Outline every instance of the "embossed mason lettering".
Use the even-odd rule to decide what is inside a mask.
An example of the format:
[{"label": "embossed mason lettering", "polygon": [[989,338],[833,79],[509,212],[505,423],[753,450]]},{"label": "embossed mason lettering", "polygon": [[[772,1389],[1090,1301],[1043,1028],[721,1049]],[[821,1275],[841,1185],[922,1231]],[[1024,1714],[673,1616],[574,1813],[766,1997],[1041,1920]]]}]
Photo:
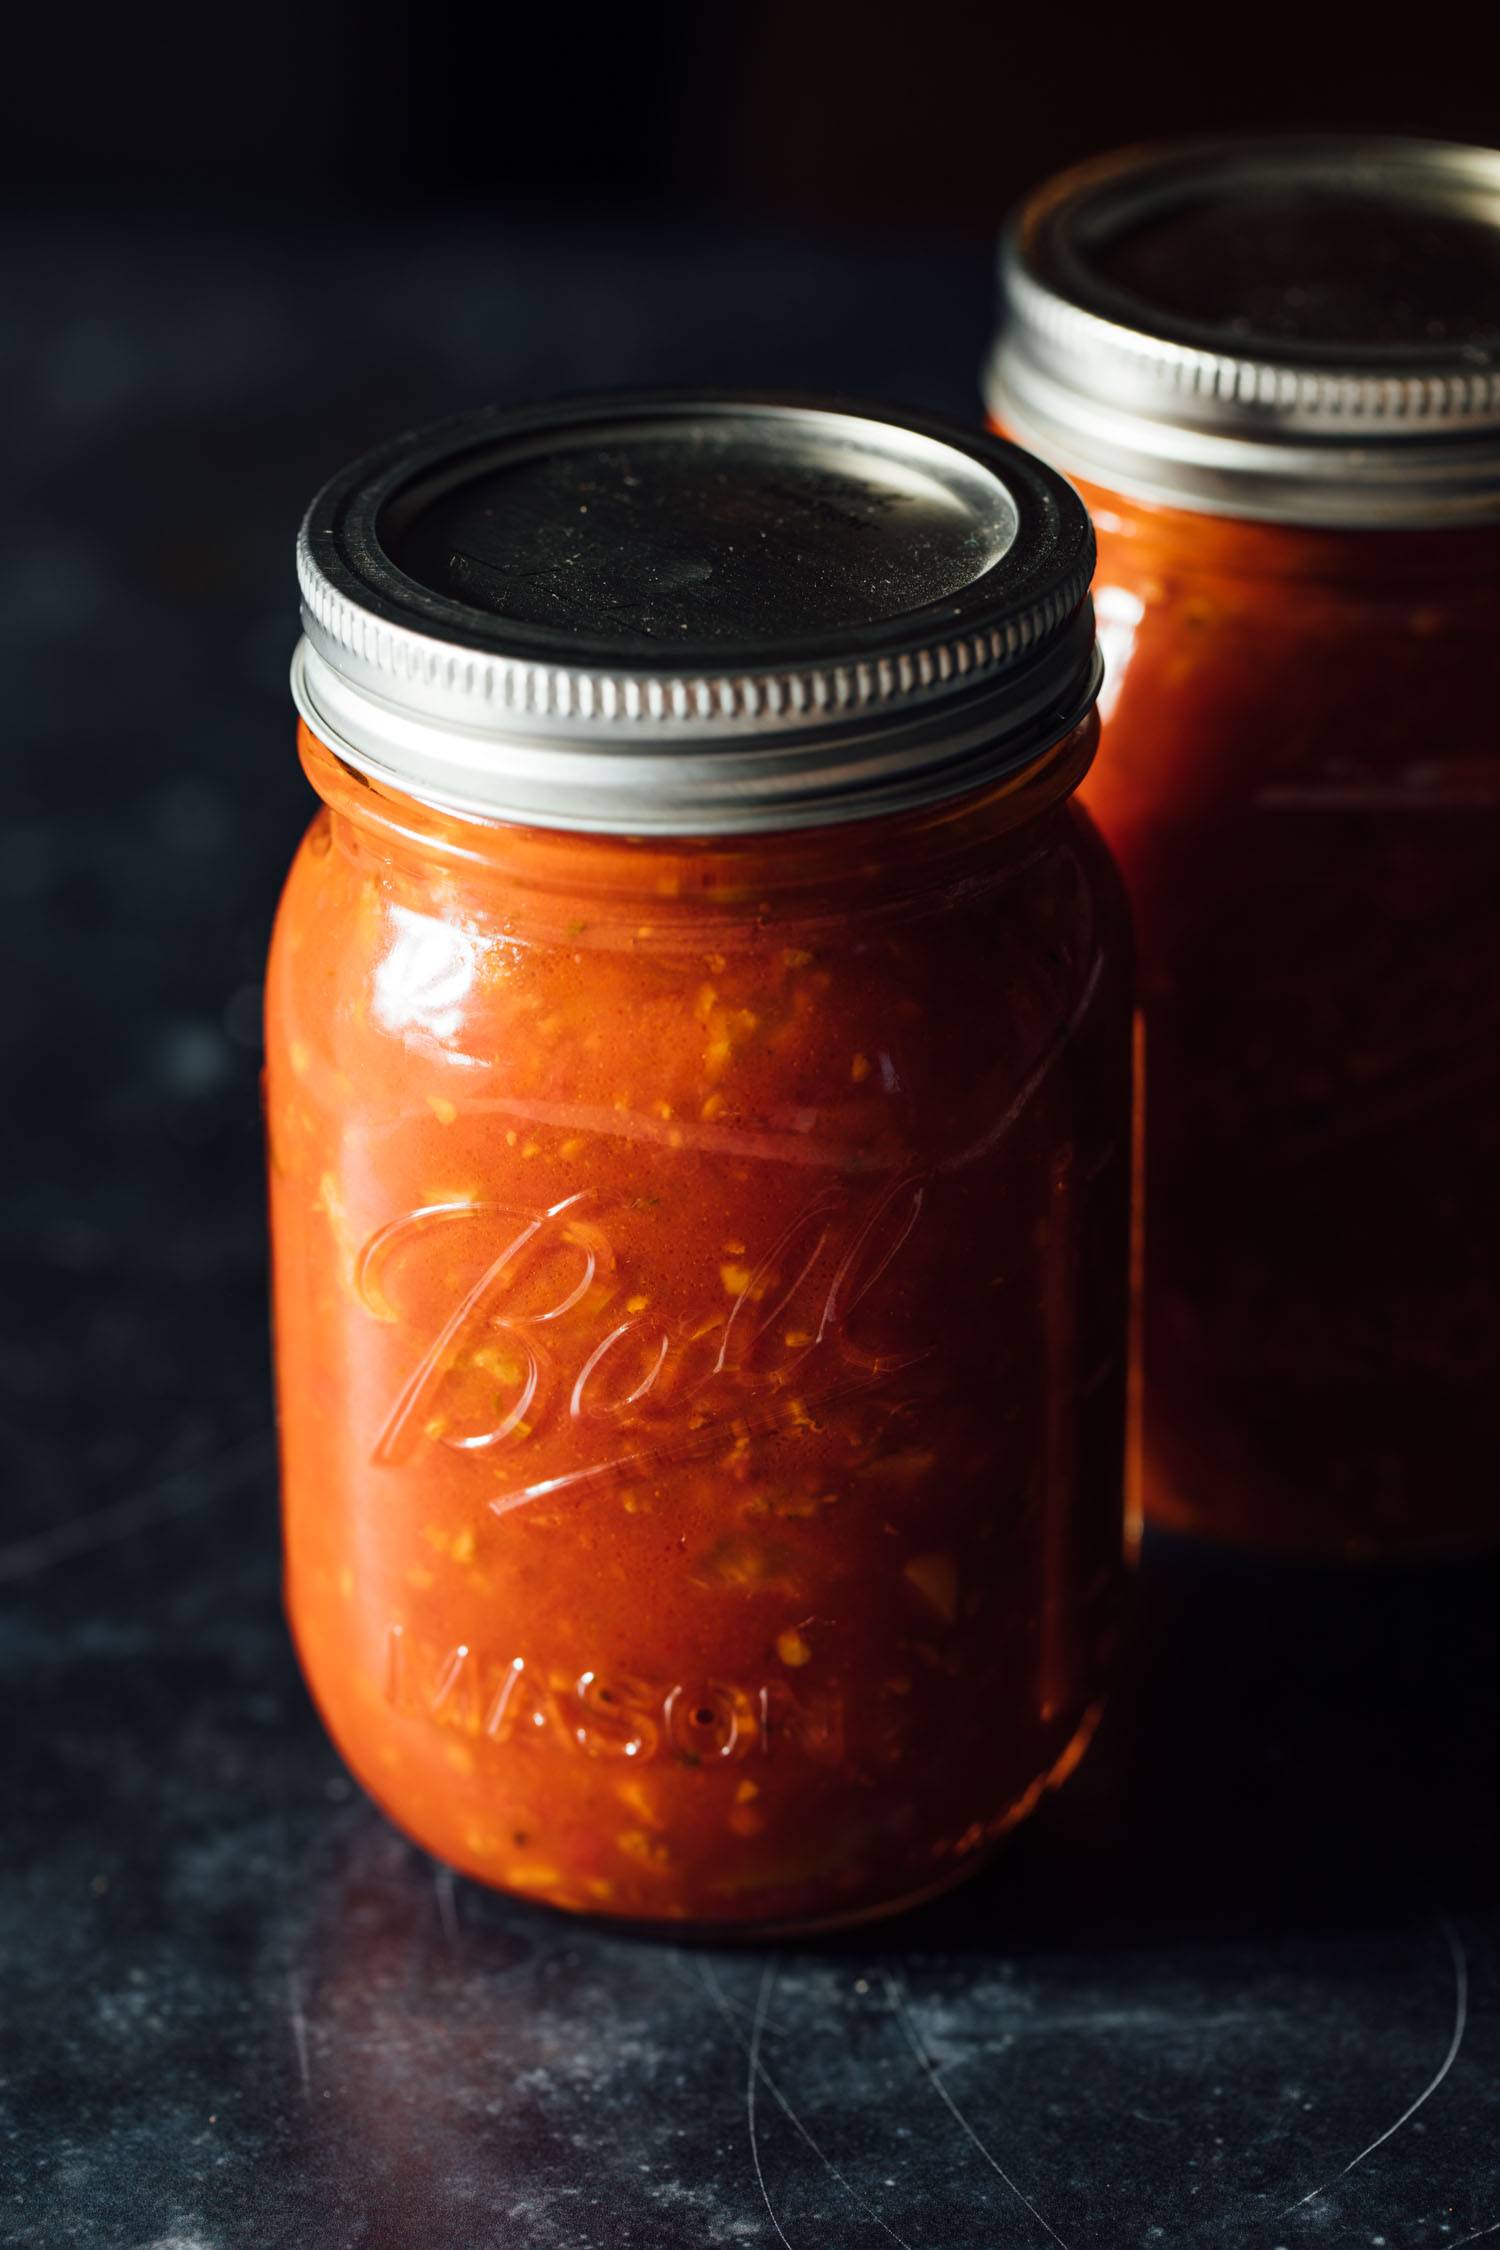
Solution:
[{"label": "embossed mason lettering", "polygon": [[662,1758],[701,1766],[791,1754],[836,1764],[844,1749],[844,1699],[835,1687],[795,1690],[781,1680],[745,1682],[706,1678],[673,1683],[620,1672],[583,1671],[577,1675],[528,1655],[498,1656],[463,1643],[432,1651],[413,1646],[403,1626],[392,1625],[387,1641],[386,1700],[394,1709],[500,1745],[513,1743],[570,1755],[645,1763]]}]

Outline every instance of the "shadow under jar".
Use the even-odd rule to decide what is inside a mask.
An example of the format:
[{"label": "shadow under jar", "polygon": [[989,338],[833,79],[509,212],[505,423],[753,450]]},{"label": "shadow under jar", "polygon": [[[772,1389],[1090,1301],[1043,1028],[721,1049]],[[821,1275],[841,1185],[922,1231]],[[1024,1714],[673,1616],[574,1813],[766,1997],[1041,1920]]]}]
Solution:
[{"label": "shadow under jar", "polygon": [[1097,522],[1105,748],[1084,795],[1120,859],[1136,910],[1149,1055],[1144,1421],[1146,1514],[1170,1528],[1332,1557],[1401,1557],[1484,1546],[1500,1535],[1500,733],[1490,681],[1500,640],[1500,154],[1418,142],[1319,140],[1189,145],[1102,158],[1045,186],[1017,217],[1002,254],[1002,327],[990,370],[991,419],[1075,478]]},{"label": "shadow under jar", "polygon": [[284,893],[269,964],[267,1077],[288,1605],[306,1676],[332,1735],[360,1780],[410,1835],[465,1873],[556,1906],[648,1921],[771,1931],[891,1911],[965,1873],[1080,1755],[1098,1707],[1122,1578],[1130,1150],[1130,950],[1123,890],[1096,832],[1070,800],[1096,744],[1091,528],[1063,480],[999,441],[822,402],[645,396],[484,415],[400,441],[335,478],[310,511],[299,550],[306,631],[294,668],[304,766],[323,801]]}]

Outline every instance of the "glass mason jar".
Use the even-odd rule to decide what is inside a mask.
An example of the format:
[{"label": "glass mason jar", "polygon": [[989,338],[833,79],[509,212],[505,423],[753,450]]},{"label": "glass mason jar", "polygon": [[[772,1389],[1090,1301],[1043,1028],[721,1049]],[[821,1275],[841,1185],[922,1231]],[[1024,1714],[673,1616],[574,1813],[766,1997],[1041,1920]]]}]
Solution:
[{"label": "glass mason jar", "polygon": [[480,416],[402,440],[338,476],[311,508],[299,550],[307,632],[294,668],[304,766],[323,803],[288,879],[269,966],[267,1078],[288,1608],[311,1692],[353,1772],[404,1830],[466,1874],[561,1907],[651,1921],[770,1930],[889,1911],[956,1880],[1077,1760],[1097,1712],[1122,1575],[1130,1142],[1130,944],[1119,878],[1072,793],[1094,753],[1096,674],[1086,513],[1062,480],[999,441],[819,403],[647,395]]},{"label": "glass mason jar", "polygon": [[1022,209],[1003,252],[1001,333],[989,375],[991,418],[1076,479],[1099,527],[1104,753],[1084,794],[1121,861],[1136,909],[1149,1054],[1144,1420],[1146,1513],[1171,1528],[1333,1557],[1399,1556],[1477,1547],[1500,1534],[1500,999],[1500,726],[1486,691],[1500,620],[1500,155],[1423,143],[1318,141],[1192,146],[1111,156],[1057,179]]}]

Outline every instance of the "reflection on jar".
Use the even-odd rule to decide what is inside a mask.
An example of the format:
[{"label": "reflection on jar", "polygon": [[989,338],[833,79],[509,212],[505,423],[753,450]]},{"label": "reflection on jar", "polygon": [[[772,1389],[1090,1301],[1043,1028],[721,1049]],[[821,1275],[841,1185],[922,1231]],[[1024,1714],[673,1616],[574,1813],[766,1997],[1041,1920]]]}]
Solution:
[{"label": "reflection on jar", "polygon": [[301,755],[327,810],[288,879],[268,972],[268,1085],[289,1608],[308,1682],[350,1767],[400,1824],[456,1868],[550,1904],[636,1919],[766,1929],[850,1919],[929,1894],[967,1872],[1081,1754],[1101,1696],[1120,1592],[1130,1136],[1130,946],[1119,880],[1071,793],[1094,751],[1095,721],[1086,714],[1010,773],[933,805],[784,832],[640,838],[475,820],[356,774],[306,727]]}]

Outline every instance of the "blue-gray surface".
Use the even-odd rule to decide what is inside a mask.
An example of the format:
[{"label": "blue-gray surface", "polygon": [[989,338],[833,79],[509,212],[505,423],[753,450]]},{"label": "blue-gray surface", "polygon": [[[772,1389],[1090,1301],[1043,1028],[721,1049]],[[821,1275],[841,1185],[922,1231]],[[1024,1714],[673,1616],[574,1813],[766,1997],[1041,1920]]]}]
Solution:
[{"label": "blue-gray surface", "polygon": [[704,226],[427,224],[257,236],[184,220],[44,227],[5,246],[11,479],[2,612],[10,772],[0,850],[7,1044],[4,1390],[9,1453],[0,1557],[5,1840],[0,1885],[0,2239],[48,2250],[777,2250],[1189,2244],[1425,2250],[1500,2232],[1500,1956],[1493,1801],[1500,1686],[1492,1567],[1340,1581],[1154,1553],[1143,1576],[1131,1659],[1090,1761],[988,1878],[897,1928],[764,1954],[678,1950],[552,1919],[454,1881],[393,1835],[340,1772],[300,1689],[278,1614],[256,1124],[257,978],[276,881],[306,812],[285,700],[293,520],[317,475],[388,427],[497,396],[629,380],[742,380],[865,389],[967,412],[989,304],[983,246],[849,244]]}]

